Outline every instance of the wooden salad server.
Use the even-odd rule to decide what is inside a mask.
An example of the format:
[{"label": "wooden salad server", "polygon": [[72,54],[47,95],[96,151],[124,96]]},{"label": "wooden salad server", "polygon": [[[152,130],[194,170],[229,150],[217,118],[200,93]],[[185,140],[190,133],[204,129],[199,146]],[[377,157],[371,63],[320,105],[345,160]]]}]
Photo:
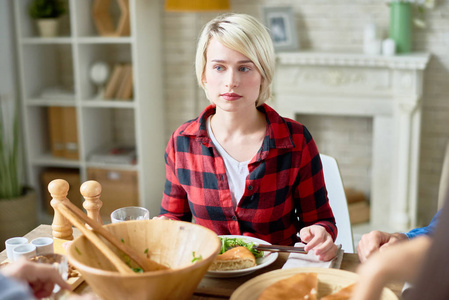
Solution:
[{"label": "wooden salad server", "polygon": [[[123,243],[102,226],[99,222],[92,219],[66,198],[69,187],[67,181],[60,179],[56,179],[49,183],[48,189],[53,196],[58,191],[65,190],[65,195],[64,199],[59,198],[59,200],[51,204],[55,209],[55,218],[57,212],[75,226],[91,242],[106,256],[120,273],[129,274],[135,274],[135,272],[113,251],[100,239],[98,235],[103,237],[134,261],[146,272],[151,271],[164,270],[169,268],[152,260],[137,252],[129,246]],[[87,228],[88,224],[91,229]]]}]

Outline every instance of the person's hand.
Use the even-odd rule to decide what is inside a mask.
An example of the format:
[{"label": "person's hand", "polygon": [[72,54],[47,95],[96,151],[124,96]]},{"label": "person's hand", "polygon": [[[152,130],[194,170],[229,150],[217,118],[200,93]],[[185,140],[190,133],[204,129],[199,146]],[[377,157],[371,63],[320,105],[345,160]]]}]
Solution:
[{"label": "person's hand", "polygon": [[384,250],[388,247],[400,241],[408,239],[406,235],[401,233],[390,233],[379,231],[372,231],[363,235],[357,247],[357,251],[359,258],[362,263],[366,261],[372,254],[380,250],[380,251]]},{"label": "person's hand", "polygon": [[156,216],[151,219],[169,220],[169,218],[165,216]]},{"label": "person's hand", "polygon": [[21,259],[2,268],[1,271],[5,276],[28,283],[35,297],[40,298],[49,297],[52,293],[55,284],[58,284],[63,289],[69,290],[72,287],[62,278],[57,269],[52,266],[53,265],[30,262],[25,259]]},{"label": "person's hand", "polygon": [[304,248],[305,251],[309,251],[313,249],[315,254],[321,261],[328,261],[334,258],[337,252],[338,248],[334,243],[332,238],[330,234],[326,231],[324,227],[319,225],[313,225],[306,227],[302,228],[300,232],[300,238],[303,242],[307,244]]}]

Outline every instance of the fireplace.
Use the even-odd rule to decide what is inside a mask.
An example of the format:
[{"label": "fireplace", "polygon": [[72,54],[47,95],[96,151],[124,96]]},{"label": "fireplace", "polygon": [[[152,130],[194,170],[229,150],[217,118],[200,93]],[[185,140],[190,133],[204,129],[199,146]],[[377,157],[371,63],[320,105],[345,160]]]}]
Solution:
[{"label": "fireplace", "polygon": [[370,201],[371,205],[370,222],[371,227],[386,230],[405,230],[416,225],[421,109],[421,102],[423,79],[423,72],[430,58],[428,54],[399,55],[389,57],[372,55],[301,52],[279,53],[276,77],[274,83],[274,106],[281,115],[294,119],[299,115],[315,116],[320,119],[332,116],[368,118],[371,122],[372,140],[369,144],[372,148],[367,155],[370,160]]}]

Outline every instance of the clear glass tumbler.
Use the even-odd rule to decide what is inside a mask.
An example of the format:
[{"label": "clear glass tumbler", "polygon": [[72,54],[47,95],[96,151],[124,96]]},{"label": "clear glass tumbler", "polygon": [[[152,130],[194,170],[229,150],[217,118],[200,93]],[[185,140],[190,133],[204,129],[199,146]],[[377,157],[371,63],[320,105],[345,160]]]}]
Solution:
[{"label": "clear glass tumbler", "polygon": [[114,223],[126,221],[131,220],[149,220],[150,214],[148,210],[146,209],[147,208],[130,206],[131,207],[124,207],[117,209],[111,213],[111,222]]}]

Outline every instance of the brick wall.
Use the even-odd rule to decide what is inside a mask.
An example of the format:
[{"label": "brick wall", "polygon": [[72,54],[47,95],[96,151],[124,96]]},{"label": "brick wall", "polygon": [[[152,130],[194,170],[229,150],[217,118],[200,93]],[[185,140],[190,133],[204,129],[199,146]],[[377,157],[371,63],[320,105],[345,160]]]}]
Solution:
[{"label": "brick wall", "polygon": [[[425,81],[423,103],[419,188],[419,222],[426,225],[436,211],[437,194],[444,148],[449,136],[449,0],[437,0],[436,8],[425,11],[426,29],[415,29],[413,39],[413,50],[432,53],[432,58],[425,73]],[[389,21],[389,9],[384,0],[231,0],[232,11],[251,14],[261,19],[261,10],[263,6],[292,6],[296,19],[300,50],[355,52],[362,52],[363,28],[369,22],[375,22],[386,38]],[[196,39],[201,27],[217,13],[172,13],[164,12],[164,45],[165,89],[167,105],[167,138],[182,122],[195,117],[208,102],[204,97],[202,90],[197,88],[193,68]],[[371,133],[370,121],[363,118],[326,117],[321,118],[325,125],[321,125],[307,116],[300,116],[302,122],[306,121],[314,137],[325,136],[329,137],[328,129],[319,129],[330,125],[335,131],[335,135],[348,134],[345,128],[365,128],[361,138],[354,139],[359,143],[355,152],[353,144],[335,145],[335,140],[328,145],[319,146],[324,154],[330,148],[339,150],[330,154],[337,157],[342,167],[343,177],[346,183],[359,180],[361,188],[365,191],[369,190],[365,183],[369,180],[370,163],[363,158],[371,154],[369,137]],[[351,162],[347,163],[347,153],[352,151],[355,156],[350,159],[357,166],[350,166]],[[360,173],[365,179],[356,178]],[[359,173],[354,173],[357,168]]]}]

